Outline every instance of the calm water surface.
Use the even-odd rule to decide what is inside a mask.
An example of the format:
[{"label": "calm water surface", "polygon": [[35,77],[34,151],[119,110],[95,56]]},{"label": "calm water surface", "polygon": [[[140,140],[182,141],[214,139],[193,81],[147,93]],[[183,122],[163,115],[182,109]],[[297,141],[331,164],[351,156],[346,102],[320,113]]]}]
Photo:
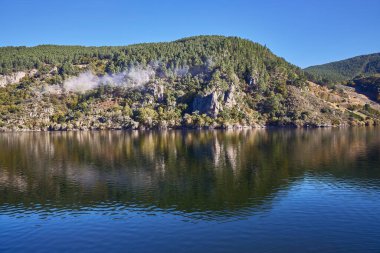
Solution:
[{"label": "calm water surface", "polygon": [[0,252],[105,252],[346,252],[380,252],[380,128],[352,129],[219,131],[115,132],[14,133],[0,133]]}]

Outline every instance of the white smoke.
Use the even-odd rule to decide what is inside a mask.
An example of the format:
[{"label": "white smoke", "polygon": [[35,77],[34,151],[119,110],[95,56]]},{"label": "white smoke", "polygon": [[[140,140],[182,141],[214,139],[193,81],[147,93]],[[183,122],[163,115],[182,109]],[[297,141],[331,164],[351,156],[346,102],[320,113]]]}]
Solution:
[{"label": "white smoke", "polygon": [[98,87],[100,84],[100,78],[89,71],[87,72],[81,73],[79,76],[70,78],[63,83],[63,86],[67,91],[82,92]]},{"label": "white smoke", "polygon": [[150,67],[145,68],[137,66],[138,67],[133,67],[126,71],[119,73],[110,75],[108,74],[101,76],[94,75],[91,71],[84,72],[75,77],[72,77],[63,82],[63,86],[66,91],[79,92],[84,92],[89,90],[94,89],[102,85],[120,86],[122,87],[135,88],[143,85],[147,83],[153,79],[155,75],[155,71]]},{"label": "white smoke", "polygon": [[[132,67],[127,70],[120,73],[112,74],[107,74],[103,76],[98,76],[89,71],[81,73],[77,76],[65,80],[61,86],[55,85],[51,87],[46,87],[42,92],[53,94],[59,93],[59,89],[63,91],[79,92],[80,93],[106,85],[116,86],[128,88],[136,88],[146,84],[153,80],[154,78],[177,77],[183,77],[190,73],[191,74],[195,74],[202,71],[201,69],[197,71],[191,71],[190,67],[186,65],[174,68],[168,72],[163,72],[161,68],[166,66],[159,61],[151,61],[147,67],[144,67],[140,65]],[[209,67],[214,64],[211,58],[208,58],[204,66]]]},{"label": "white smoke", "polygon": [[148,68],[134,67],[136,68],[132,68],[127,72],[125,74],[125,79],[127,80],[127,84],[130,86],[134,87],[142,85],[147,83],[155,76],[155,72],[152,68]]}]

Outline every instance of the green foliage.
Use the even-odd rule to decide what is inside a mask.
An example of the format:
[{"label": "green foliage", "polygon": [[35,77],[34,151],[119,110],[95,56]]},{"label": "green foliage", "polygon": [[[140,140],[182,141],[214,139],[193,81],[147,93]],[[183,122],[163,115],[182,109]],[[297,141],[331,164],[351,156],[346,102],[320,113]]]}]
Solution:
[{"label": "green foliage", "polygon": [[354,87],[357,92],[367,95],[370,98],[375,101],[380,102],[380,75],[373,75],[375,76],[359,78],[361,77],[355,78],[346,84],[350,86]]},{"label": "green foliage", "polygon": [[64,113],[60,112],[58,113],[57,113],[51,116],[51,118],[50,118],[52,122],[57,123],[64,123],[66,120],[66,115]]},{"label": "green foliage", "polygon": [[157,124],[158,117],[158,113],[152,108],[140,108],[135,111],[135,115],[134,116],[138,122],[142,123],[143,125],[152,127],[153,126]]},{"label": "green foliage", "polygon": [[306,68],[305,71],[310,74],[309,78],[316,82],[324,84],[346,81],[352,79],[357,76],[361,75],[365,76],[369,76],[380,72],[380,53],[375,54],[364,55],[340,61],[325,64],[321,65],[313,66]]},{"label": "green foliage", "polygon": [[235,37],[211,36],[196,36],[168,43],[156,43],[142,44],[120,47],[98,47],[64,46],[45,45],[33,47],[0,47],[0,74],[5,74],[17,71],[45,68],[44,72],[48,71],[48,67],[59,66],[58,72],[61,76],[77,74],[78,70],[75,66],[82,64],[90,64],[96,73],[114,73],[122,71],[133,65],[146,65],[150,63],[159,64],[161,73],[167,74],[188,65],[192,75],[210,70],[217,67],[221,68],[222,72],[229,74],[233,72],[240,78],[248,80],[259,72],[258,85],[263,85],[269,73],[277,73],[281,70],[285,73],[298,73],[289,76],[289,82],[295,82],[304,76],[301,70],[295,66],[291,65],[281,58],[276,57],[269,49],[253,42]]},{"label": "green foliage", "polygon": [[205,114],[200,114],[198,113],[200,112],[196,111],[191,114],[185,114],[184,117],[184,124],[186,127],[195,128],[208,127],[212,125],[213,121],[210,117]]},{"label": "green foliage", "polygon": [[72,64],[68,62],[66,62],[59,66],[58,70],[58,74],[64,77],[67,76],[74,75],[78,74],[78,72]]},{"label": "green foliage", "polygon": [[282,106],[283,96],[282,98],[281,94],[276,94],[272,92],[269,95],[262,104],[263,112],[268,114],[272,117],[276,117],[281,115],[282,113]]},{"label": "green foliage", "polygon": [[122,112],[124,116],[128,116],[129,117],[133,115],[133,111],[127,103],[124,107]]}]

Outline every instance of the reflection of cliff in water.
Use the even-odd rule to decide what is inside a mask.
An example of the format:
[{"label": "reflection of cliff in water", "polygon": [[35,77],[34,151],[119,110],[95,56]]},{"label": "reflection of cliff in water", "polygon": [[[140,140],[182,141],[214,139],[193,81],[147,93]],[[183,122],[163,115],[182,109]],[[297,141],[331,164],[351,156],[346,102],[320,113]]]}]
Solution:
[{"label": "reflection of cliff in water", "polygon": [[47,204],[63,208],[73,208],[108,202],[116,202],[123,205],[153,206],[165,209],[169,208],[185,212],[223,211],[231,213],[247,208],[265,208],[280,189],[285,189],[308,173],[320,175],[332,175],[336,179],[346,178],[350,183],[360,185],[360,181],[370,178],[380,179],[379,159],[380,151],[380,132],[376,129],[363,129],[279,130],[223,131],[202,131],[134,132],[74,132],[52,133],[9,133],[0,135],[0,205],[22,204],[26,206],[34,204],[43,205]]}]

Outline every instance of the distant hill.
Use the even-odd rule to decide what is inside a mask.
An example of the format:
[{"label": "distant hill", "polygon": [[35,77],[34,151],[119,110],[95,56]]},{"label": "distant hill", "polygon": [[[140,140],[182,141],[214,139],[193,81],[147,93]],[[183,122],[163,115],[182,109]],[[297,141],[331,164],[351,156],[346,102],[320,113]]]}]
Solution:
[{"label": "distant hill", "polygon": [[370,76],[380,72],[380,53],[376,53],[374,54],[364,55],[351,58],[339,61],[329,63],[320,65],[313,66],[303,69],[314,77],[314,81],[321,82],[340,82],[350,80],[358,76]]},{"label": "distant hill", "polygon": [[355,78],[347,83],[347,85],[355,88],[356,92],[363,94],[364,94],[374,101],[380,102],[380,76],[379,74],[368,77],[356,78]]}]

